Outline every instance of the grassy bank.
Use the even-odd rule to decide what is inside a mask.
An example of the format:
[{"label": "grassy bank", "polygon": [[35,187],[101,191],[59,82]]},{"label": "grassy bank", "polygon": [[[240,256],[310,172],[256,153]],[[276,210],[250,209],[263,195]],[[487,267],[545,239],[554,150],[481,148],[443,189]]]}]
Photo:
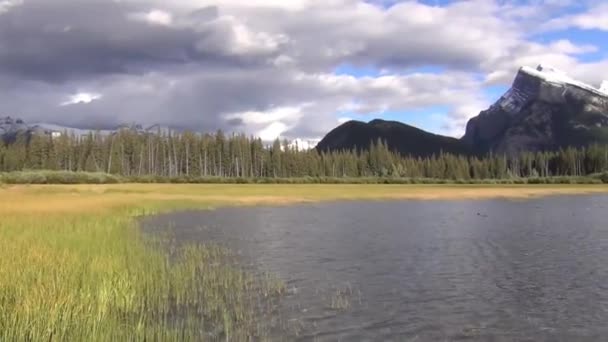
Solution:
[{"label": "grassy bank", "polygon": [[[270,329],[260,317],[270,311],[270,298],[281,295],[283,287],[277,279],[254,277],[235,266],[229,251],[213,245],[184,247],[170,254],[158,245],[162,241],[150,241],[141,236],[135,224],[134,215],[154,212],[165,206],[158,201],[141,201],[134,197],[88,190],[32,188],[0,188],[0,341],[63,341],[226,340],[245,340],[265,337]],[[170,206],[206,206],[206,203],[174,203]]]},{"label": "grassy bank", "polygon": [[17,171],[13,172],[0,173],[0,183],[9,184],[106,184],[129,183],[156,184],[483,184],[487,185],[496,184],[597,184],[608,183],[608,173],[597,174],[585,176],[568,176],[521,178],[517,177],[500,179],[447,179],[392,177],[308,177],[286,178],[265,178],[205,177],[187,176],[171,177],[149,176],[122,176],[103,173],[56,171]]},{"label": "grassy bank", "polygon": [[326,200],[367,199],[441,199],[507,197],[521,198],[560,194],[608,193],[608,185],[525,185],[477,186],[449,185],[231,185],[212,184],[186,185],[164,184],[60,185],[5,185],[0,186],[0,341],[37,340],[79,341],[94,340],[205,340],[221,339],[244,340],[265,336],[270,332],[263,315],[272,309],[261,305],[283,292],[281,283],[271,278],[260,279],[244,272],[230,260],[230,252],[215,246],[191,246],[175,252],[173,259],[161,248],[141,235],[135,221],[136,216],[179,208],[206,208],[229,205],[280,204]]}]

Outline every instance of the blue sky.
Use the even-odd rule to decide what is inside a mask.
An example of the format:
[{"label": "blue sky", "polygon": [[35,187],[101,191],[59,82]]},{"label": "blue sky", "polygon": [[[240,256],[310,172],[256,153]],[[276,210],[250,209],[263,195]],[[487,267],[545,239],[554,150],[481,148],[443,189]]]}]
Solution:
[{"label": "blue sky", "polygon": [[543,32],[531,37],[531,40],[542,43],[549,43],[556,40],[565,39],[570,41],[576,44],[583,45],[589,44],[598,47],[597,51],[583,54],[579,56],[579,60],[585,62],[592,62],[608,58],[608,32],[596,29],[582,30],[584,29],[570,28],[572,29],[561,30],[550,32]]}]

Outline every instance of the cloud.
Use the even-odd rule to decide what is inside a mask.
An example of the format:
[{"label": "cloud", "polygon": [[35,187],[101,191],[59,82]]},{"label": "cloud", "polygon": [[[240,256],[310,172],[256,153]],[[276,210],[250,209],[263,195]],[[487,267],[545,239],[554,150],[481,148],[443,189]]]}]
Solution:
[{"label": "cloud", "polygon": [[590,30],[594,29],[608,31],[608,4],[604,3],[600,3],[600,4],[580,13],[564,16],[550,20],[541,27],[546,30],[561,30],[571,28],[577,28],[585,30]]},{"label": "cloud", "polygon": [[605,66],[608,65],[608,59],[590,62],[584,62],[580,61],[577,55],[598,51],[598,47],[586,44],[581,45],[577,45],[567,40],[559,40],[545,45],[537,43],[529,42],[520,46],[514,53],[512,57],[506,57],[495,61],[488,70],[485,79],[486,85],[494,85],[498,84],[507,85],[511,83],[519,67],[524,66],[535,66],[539,64],[546,64],[554,66],[565,71],[572,76],[583,81],[596,86],[603,80],[608,78],[608,72]]},{"label": "cloud", "polygon": [[9,11],[12,8],[22,4],[23,2],[23,0],[1,0],[0,3],[0,15],[4,13]]},{"label": "cloud", "polygon": [[102,95],[97,93],[80,92],[69,96],[68,99],[60,104],[61,106],[65,106],[77,104],[87,104],[99,99],[102,98]]},{"label": "cloud", "polygon": [[[485,0],[458,1],[444,6],[431,6],[415,1],[375,3],[358,0],[263,0],[249,1],[175,0],[170,2],[158,0],[54,0],[0,1],[0,111],[32,121],[44,121],[81,127],[110,127],[126,122],[167,125],[208,131],[219,129],[240,131],[272,138],[279,134],[285,137],[318,138],[339,123],[341,118],[381,115],[385,112],[406,112],[436,106],[451,108],[445,115],[444,132],[455,135],[461,134],[467,119],[492,102],[483,95],[485,86],[511,83],[518,66],[549,63],[596,84],[606,77],[597,70],[608,70],[606,60],[580,62],[581,56],[602,51],[600,44],[581,44],[562,38],[542,43],[533,36],[549,27],[580,26],[585,12],[559,17],[566,7],[577,6],[577,2],[558,0],[537,0],[526,3]],[[381,71],[374,76],[337,75],[334,70],[342,65]],[[439,71],[423,71],[426,66],[436,67]]]},{"label": "cloud", "polygon": [[262,140],[267,141],[271,141],[276,139],[282,135],[287,129],[287,125],[279,121],[280,122],[274,122],[270,124],[265,128],[263,130],[259,131],[257,136],[261,138]]},{"label": "cloud", "polygon": [[173,22],[173,17],[171,13],[161,10],[153,9],[147,12],[141,12],[129,14],[128,17],[134,20],[139,21],[143,21],[148,23],[154,25],[170,26]]},{"label": "cloud", "polygon": [[226,16],[214,17],[215,11],[201,8],[174,16],[168,11],[148,7],[147,2],[94,0],[85,2],[74,0],[30,0],[3,14],[0,26],[0,73],[23,79],[39,80],[58,83],[109,75],[142,74],[195,63],[202,70],[206,69],[252,67],[265,64],[277,57],[273,50],[278,42],[264,33],[252,32],[235,18]]}]

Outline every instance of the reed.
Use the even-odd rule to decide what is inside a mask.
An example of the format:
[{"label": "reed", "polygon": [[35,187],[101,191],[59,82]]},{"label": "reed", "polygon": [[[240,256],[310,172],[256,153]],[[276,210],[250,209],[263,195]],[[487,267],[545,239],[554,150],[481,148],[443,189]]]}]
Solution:
[{"label": "reed", "polygon": [[[139,232],[133,214],[140,212],[129,206],[114,208],[108,204],[99,212],[79,203],[76,196],[72,204],[74,210],[56,214],[43,210],[46,203],[52,206],[53,193],[39,195],[38,210],[31,210],[28,214],[11,212],[10,207],[2,206],[0,227],[0,341],[54,341],[201,340],[248,340],[268,337],[271,328],[260,319],[271,307],[271,299],[282,294],[282,283],[268,277],[257,277],[242,270],[232,260],[229,251],[215,245],[183,246],[168,254],[165,242],[158,240],[149,240]],[[149,206],[144,212],[154,212],[154,206]]]}]

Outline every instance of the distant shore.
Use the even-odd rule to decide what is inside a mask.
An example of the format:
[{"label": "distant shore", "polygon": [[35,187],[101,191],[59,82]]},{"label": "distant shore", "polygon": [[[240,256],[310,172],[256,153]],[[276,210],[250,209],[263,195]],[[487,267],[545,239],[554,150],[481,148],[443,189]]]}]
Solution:
[{"label": "distant shore", "polygon": [[5,184],[399,184],[403,185],[410,184],[417,185],[421,184],[444,185],[516,185],[557,184],[608,184],[608,172],[594,174],[583,176],[526,177],[514,177],[481,179],[463,178],[422,178],[400,177],[292,177],[288,178],[280,177],[214,177],[186,176],[168,177],[145,175],[124,176],[98,172],[81,172],[37,170],[29,171],[0,172],[0,185]]}]

